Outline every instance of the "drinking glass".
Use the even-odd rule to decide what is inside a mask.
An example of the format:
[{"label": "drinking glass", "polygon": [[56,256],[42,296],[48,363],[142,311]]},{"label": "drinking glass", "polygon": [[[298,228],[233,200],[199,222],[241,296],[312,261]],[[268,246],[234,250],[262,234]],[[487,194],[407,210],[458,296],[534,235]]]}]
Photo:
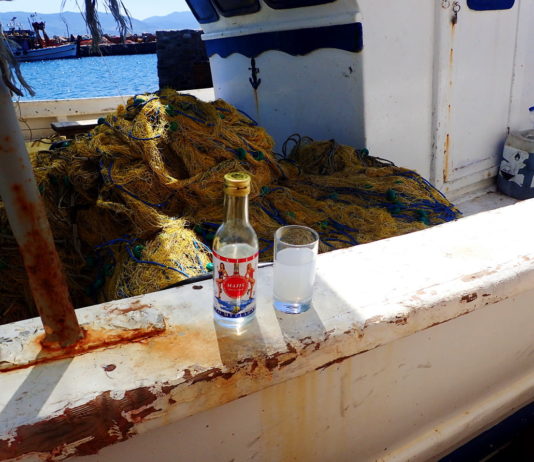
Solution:
[{"label": "drinking glass", "polygon": [[274,306],[277,310],[285,313],[296,314],[305,312],[311,307],[312,295],[319,239],[317,232],[308,227],[296,225],[290,225],[279,228],[275,233],[274,240],[274,275],[273,290]]}]

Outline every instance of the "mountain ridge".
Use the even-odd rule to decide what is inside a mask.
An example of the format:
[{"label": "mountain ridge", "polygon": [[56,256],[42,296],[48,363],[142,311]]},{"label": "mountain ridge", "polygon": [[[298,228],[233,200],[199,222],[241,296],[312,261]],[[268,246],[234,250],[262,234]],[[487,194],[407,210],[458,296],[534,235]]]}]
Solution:
[{"label": "mountain ridge", "polygon": [[[145,32],[150,33],[154,33],[158,30],[200,29],[200,26],[190,11],[183,11],[181,12],[174,12],[164,16],[154,16],[141,20],[132,17],[132,32],[139,34]],[[61,13],[50,13],[52,14],[37,13],[33,21],[44,21],[46,24],[46,31],[49,36],[87,35],[88,33],[84,20],[80,12],[65,11]],[[17,11],[0,13],[0,21],[5,31],[11,19],[16,16],[15,23],[24,29],[30,28],[31,17],[32,13]],[[103,32],[106,34],[115,35],[118,33],[112,14],[100,12],[99,16]]]}]

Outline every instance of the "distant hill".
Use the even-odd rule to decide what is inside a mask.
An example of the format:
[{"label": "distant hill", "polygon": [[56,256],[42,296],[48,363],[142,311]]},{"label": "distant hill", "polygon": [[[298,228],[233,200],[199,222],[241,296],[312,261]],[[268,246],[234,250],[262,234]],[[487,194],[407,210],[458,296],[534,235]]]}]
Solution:
[{"label": "distant hill", "polygon": [[200,29],[199,24],[193,15],[190,11],[184,11],[182,12],[175,12],[165,16],[155,16],[144,19],[142,22],[147,25],[154,27],[154,30],[171,30],[194,29]]},{"label": "distant hill", "polygon": [[[164,16],[155,16],[142,21],[132,17],[132,25],[133,33],[153,32],[161,30],[199,29],[200,27],[190,10],[185,12],[177,12]],[[64,13],[46,14],[37,13],[35,20],[46,22],[46,30],[49,36],[59,35],[60,36],[67,36],[67,29],[69,34],[78,35],[86,35],[88,32],[80,12],[62,12]],[[18,18],[14,21],[23,28],[29,28],[30,13],[26,12],[9,12],[5,13],[0,13],[0,21],[5,30],[13,17]],[[117,33],[115,22],[111,14],[107,13],[99,13],[100,22],[104,33],[113,35]]]}]

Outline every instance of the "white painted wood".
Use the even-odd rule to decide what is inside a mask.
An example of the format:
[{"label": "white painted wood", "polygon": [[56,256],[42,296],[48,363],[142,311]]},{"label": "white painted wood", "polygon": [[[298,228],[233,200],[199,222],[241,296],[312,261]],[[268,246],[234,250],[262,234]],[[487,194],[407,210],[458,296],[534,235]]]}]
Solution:
[{"label": "white painted wood", "polygon": [[534,70],[529,58],[533,53],[528,43],[532,33],[529,20],[534,14],[532,2],[518,0],[512,9],[495,11],[474,11],[469,9],[465,1],[461,1],[456,24],[452,24],[452,1],[450,8],[438,8],[436,18],[436,57],[434,73],[434,86],[433,159],[431,181],[449,197],[456,198],[478,191],[483,191],[488,179],[494,178],[497,172],[505,139],[509,129],[516,130],[530,127],[528,116],[529,98],[534,97],[530,83]]},{"label": "white painted wood", "polygon": [[[129,96],[110,97],[85,98],[69,100],[40,100],[32,101],[14,102],[15,110],[19,120],[19,124],[23,132],[25,140],[35,140],[44,137],[53,135],[53,131],[50,124],[57,121],[72,121],[98,119],[98,118],[116,110],[117,106],[127,104]],[[213,89],[201,89],[199,90],[191,90],[187,92],[205,101],[210,101],[214,99]]]},{"label": "white painted wood", "polygon": [[[267,130],[276,141],[275,152],[282,152],[283,142],[294,133],[320,140],[333,138],[340,143],[362,148],[366,145],[364,131],[362,57],[361,53],[351,53],[343,50],[321,49],[304,56],[295,57],[279,51],[268,51],[255,58],[255,64],[259,71],[258,77],[262,79],[259,88],[255,91],[249,82],[251,62],[250,58],[236,53],[224,59],[216,55],[211,57],[210,61],[216,96],[230,102],[248,114]],[[344,98],[336,98],[340,91]]]},{"label": "white painted wood", "polygon": [[[313,372],[161,428],[137,436],[128,441],[106,448],[99,455],[71,459],[75,462],[145,462],[149,460],[172,462],[179,460],[244,461],[363,462],[427,462],[438,458],[532,400],[534,384],[532,365],[532,342],[520,320],[533,319],[528,300],[534,295],[532,291],[511,302],[510,300],[383,346],[320,371]],[[525,370],[511,366],[516,360]],[[515,316],[506,316],[506,310],[513,312]],[[511,331],[520,333],[511,339]],[[492,358],[481,363],[481,357]]]},{"label": "white painted wood", "polygon": [[[0,441],[16,441],[18,428],[63,415],[79,415],[80,409],[94,409],[103,417],[141,391],[155,398],[115,417],[132,423],[127,436],[118,428],[98,428],[98,434],[76,433],[78,440],[68,441],[51,456],[48,449],[40,456],[56,461],[81,449],[89,437],[94,444],[106,434],[116,434],[120,440],[137,433],[146,433],[83,460],[89,462],[193,460],[341,460],[432,460],[534,399],[534,313],[531,302],[534,291],[534,255],[528,234],[515,231],[534,227],[534,201],[530,200],[415,233],[320,255],[313,310],[301,316],[276,314],[271,307],[272,269],[259,270],[257,322],[237,337],[213,325],[210,281],[160,292],[137,298],[78,310],[81,323],[97,317],[104,323],[108,312],[129,309],[134,303],[160,311],[167,327],[164,333],[141,342],[121,344],[72,358],[3,373],[0,400]],[[30,329],[38,327],[35,319],[0,327],[0,338],[16,328]],[[35,454],[17,460],[31,461]],[[95,426],[110,422],[108,416]]]},{"label": "white painted wood", "polygon": [[[433,81],[432,77],[435,54],[434,37],[435,31],[434,14],[439,2],[422,0],[411,0],[399,2],[391,2],[371,0],[359,0],[362,16],[364,39],[363,61],[365,130],[367,145],[371,154],[391,160],[398,165],[415,170],[428,179],[431,171],[431,145],[433,104]],[[359,111],[363,108],[355,107],[354,112]]]},{"label": "white painted wood", "polygon": [[451,39],[450,60],[448,64],[451,68],[451,87],[447,110],[450,110],[448,156],[445,160],[444,173],[444,181],[449,182],[489,169],[498,165],[503,143],[507,133],[511,86],[519,4],[508,10],[482,12],[470,10],[464,2],[460,2],[462,8],[459,12],[456,26],[441,24],[450,29]]},{"label": "white painted wood", "polygon": [[[360,148],[365,141],[372,154],[390,159],[397,164],[417,171],[447,193],[456,197],[487,189],[487,179],[495,176],[507,130],[530,128],[527,110],[534,102],[534,91],[529,83],[534,75],[531,20],[534,15],[534,3],[518,0],[511,10],[477,11],[469,9],[465,0],[460,0],[456,25],[452,24],[454,2],[431,2],[419,0],[392,3],[361,0],[290,10],[272,10],[264,5],[258,13],[232,18],[222,18],[216,23],[202,25],[205,31],[204,40],[251,34],[271,30],[284,30],[347,22],[349,12],[363,22],[364,51],[350,64],[342,51],[330,50],[325,54],[314,52],[308,56],[292,58],[277,52],[267,52],[255,58],[262,82],[256,95],[248,83],[250,60],[237,54],[224,59],[214,55],[211,59],[216,94],[256,116],[274,136],[279,151],[287,133],[299,132],[317,139],[331,138]],[[346,66],[357,67],[350,79],[339,78]],[[318,119],[317,108],[322,104],[324,108]],[[347,124],[348,117],[354,117],[355,123]],[[329,62],[329,53],[336,63]]]},{"label": "white painted wood", "polygon": [[519,131],[534,128],[534,122],[528,112],[528,108],[534,105],[534,87],[532,84],[532,80],[534,73],[534,49],[531,45],[534,39],[534,31],[532,27],[534,19],[534,3],[527,0],[519,0],[518,7],[518,20],[516,34],[516,42],[513,78],[511,82],[511,100],[509,118],[509,126],[512,130]]}]

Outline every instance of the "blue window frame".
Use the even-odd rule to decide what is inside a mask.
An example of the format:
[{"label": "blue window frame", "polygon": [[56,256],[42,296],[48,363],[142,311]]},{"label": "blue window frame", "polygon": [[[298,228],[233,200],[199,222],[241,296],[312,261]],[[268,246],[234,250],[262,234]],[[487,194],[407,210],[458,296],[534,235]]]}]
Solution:
[{"label": "blue window frame", "polygon": [[475,10],[481,11],[490,10],[503,10],[512,8],[516,0],[467,0],[467,5],[470,9]]},{"label": "blue window frame", "polygon": [[287,9],[303,7],[309,6],[313,6],[330,3],[336,0],[265,0],[266,4],[270,7],[274,9]]},{"label": "blue window frame", "polygon": [[187,3],[193,14],[199,23],[202,24],[214,22],[218,20],[219,16],[217,12],[209,0],[186,0]]},{"label": "blue window frame", "polygon": [[258,0],[213,0],[216,6],[220,12],[222,16],[229,17],[254,13],[260,10],[260,5]]}]

